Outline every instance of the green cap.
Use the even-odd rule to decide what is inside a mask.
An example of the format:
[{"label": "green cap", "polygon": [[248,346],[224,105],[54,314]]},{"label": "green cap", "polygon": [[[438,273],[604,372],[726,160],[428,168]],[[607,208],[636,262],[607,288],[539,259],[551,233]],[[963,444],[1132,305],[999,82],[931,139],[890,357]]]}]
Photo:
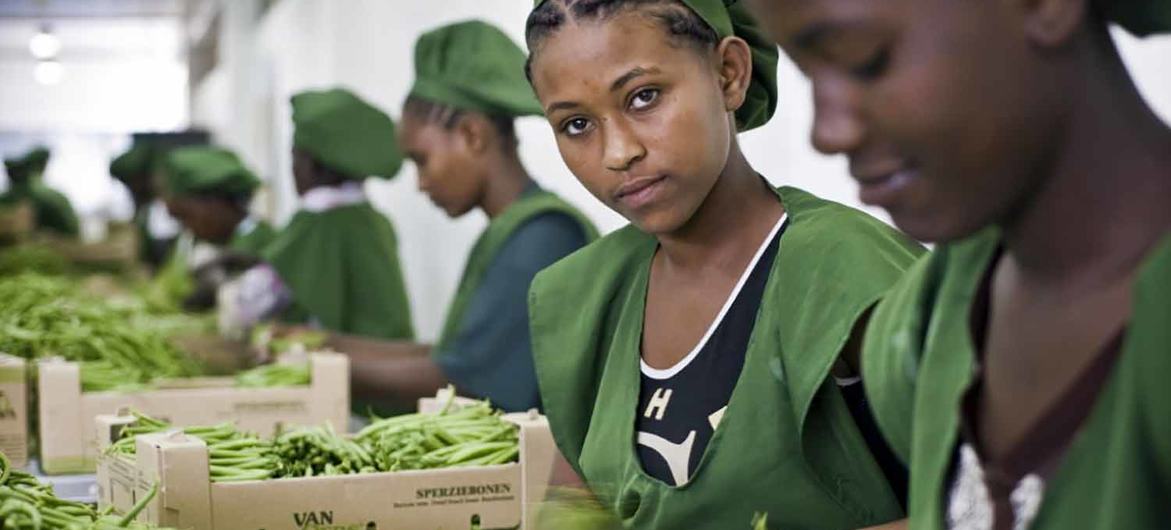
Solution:
[{"label": "green cap", "polygon": [[306,152],[327,167],[355,180],[361,180],[373,176],[391,179],[397,174],[403,159],[396,142],[394,123],[388,115],[345,89],[336,88],[331,90],[302,92],[291,98],[294,127],[294,147]]},{"label": "green cap", "polygon": [[147,175],[153,170],[153,150],[148,146],[142,143],[135,143],[129,150],[115,158],[110,164],[109,173],[119,181],[126,182],[140,176]]},{"label": "green cap", "polygon": [[17,180],[21,180],[36,176],[40,176],[44,172],[50,157],[50,151],[46,148],[42,146],[38,146],[21,156],[9,158],[4,160],[5,167],[10,179]]},{"label": "green cap", "polygon": [[[736,112],[737,127],[739,131],[751,130],[767,123],[775,112],[778,97],[777,80],[777,71],[779,52],[775,44],[758,25],[740,0],[680,0],[710,26],[721,39],[734,36],[745,40],[751,49],[753,66],[752,81],[743,104]],[[534,10],[542,4],[547,0],[534,0]]]},{"label": "green cap", "polygon": [[415,44],[415,80],[410,96],[457,108],[504,116],[519,116],[542,115],[543,111],[524,75],[525,52],[501,30],[483,21],[473,20],[443,26],[423,34]]},{"label": "green cap", "polygon": [[238,196],[250,196],[260,184],[259,179],[245,167],[239,158],[231,151],[217,147],[194,146],[177,148],[169,152],[164,163],[164,183],[167,193],[177,196],[201,194],[218,194]]},{"label": "green cap", "polygon": [[1117,23],[1131,33],[1137,36],[1145,36],[1157,33],[1164,33],[1171,32],[1171,1],[1165,0],[1116,0],[1101,3],[1103,12],[1108,19]]}]

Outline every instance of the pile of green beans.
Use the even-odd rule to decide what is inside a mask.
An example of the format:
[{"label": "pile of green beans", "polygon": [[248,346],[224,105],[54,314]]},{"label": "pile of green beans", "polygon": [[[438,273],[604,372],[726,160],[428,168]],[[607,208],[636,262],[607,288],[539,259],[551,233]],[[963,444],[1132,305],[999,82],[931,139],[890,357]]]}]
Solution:
[{"label": "pile of green beans", "polygon": [[57,498],[50,486],[42,484],[30,474],[12,469],[6,456],[0,451],[0,523],[0,530],[113,530],[118,529],[147,530],[155,527],[132,521],[157,494],[157,484],[126,514],[120,517],[112,515],[106,511],[100,513],[88,504]]},{"label": "pile of green beans", "polygon": [[751,522],[753,530],[768,530],[767,521],[768,517],[767,513],[759,513],[759,512],[754,515],[752,522]]},{"label": "pile of green beans", "polygon": [[328,475],[336,475],[378,472],[373,463],[373,459],[366,449],[353,441],[337,435],[332,429],[327,426],[302,428],[281,434],[274,441],[272,447],[278,462],[277,477],[306,477]]},{"label": "pile of green beans", "polygon": [[290,386],[300,386],[309,385],[311,381],[311,369],[308,363],[299,363],[291,364],[277,363],[257,367],[238,373],[235,377],[236,386],[243,388],[260,388]]},{"label": "pile of green beans", "polygon": [[[518,461],[519,454],[519,427],[505,420],[486,401],[465,408],[445,410],[438,414],[411,414],[377,420],[352,438],[339,435],[329,427],[304,427],[282,433],[270,442],[240,431],[231,424],[181,428],[184,433],[204,440],[208,444],[211,481],[222,482],[460,467],[495,465]],[[172,429],[168,423],[135,412],[136,421],[122,429],[118,440],[108,449],[111,454],[135,455],[135,436]]]},{"label": "pile of green beans", "polygon": [[59,356],[67,360],[81,363],[83,389],[87,391],[117,390],[147,383],[156,378],[193,376],[203,372],[198,363],[169,343],[166,334],[146,324],[148,320],[136,308],[87,295],[69,280],[29,274],[0,279],[0,351],[30,360],[48,356]]},{"label": "pile of green beans", "polygon": [[[279,465],[269,443],[252,434],[239,431],[232,422],[209,426],[194,426],[178,429],[188,435],[201,439],[207,444],[209,453],[209,475],[212,482],[232,482],[273,478]],[[133,423],[122,428],[119,437],[106,452],[114,454],[136,455],[136,436],[166,431],[172,428],[170,424],[137,412],[132,412],[136,419]]]},{"label": "pile of green beans", "polygon": [[517,461],[519,453],[518,427],[502,418],[486,401],[456,410],[448,408],[436,415],[412,414],[377,420],[356,435],[355,440],[369,449],[379,470],[388,471],[493,465]]}]

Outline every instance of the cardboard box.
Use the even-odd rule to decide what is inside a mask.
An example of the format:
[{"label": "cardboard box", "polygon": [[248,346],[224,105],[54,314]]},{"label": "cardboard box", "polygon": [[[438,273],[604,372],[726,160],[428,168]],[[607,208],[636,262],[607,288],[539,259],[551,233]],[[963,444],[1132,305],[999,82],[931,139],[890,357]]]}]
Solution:
[{"label": "cardboard box", "polygon": [[[176,431],[137,437],[137,458],[103,454],[98,468],[99,508],[113,507],[116,513],[124,513],[157,483],[158,493],[137,520],[167,526],[197,530],[302,530],[307,528],[357,530],[445,530],[534,528],[539,503],[544,500],[555,452],[553,441],[546,419],[533,411],[503,416],[520,427],[520,462],[493,466],[393,472],[213,484],[209,479],[207,447],[202,441]],[[106,447],[115,439],[119,428],[132,418],[104,416],[97,420]]]},{"label": "cardboard box", "polygon": [[56,360],[44,360],[38,363],[39,378],[38,385],[40,449],[39,455],[43,472],[47,474],[92,473],[97,465],[98,444],[93,418],[128,407],[179,425],[214,424],[233,420],[240,428],[266,436],[276,433],[283,425],[330,424],[337,429],[345,431],[349,415],[349,369],[347,356],[334,353],[317,353],[310,356],[312,379],[309,386],[266,388],[236,388],[232,377],[217,377],[176,380],[168,383],[168,387],[139,392],[82,392],[78,364]]},{"label": "cardboard box", "polygon": [[29,449],[29,403],[27,363],[23,358],[0,354],[0,452],[4,453],[13,467],[21,468],[27,465]]}]

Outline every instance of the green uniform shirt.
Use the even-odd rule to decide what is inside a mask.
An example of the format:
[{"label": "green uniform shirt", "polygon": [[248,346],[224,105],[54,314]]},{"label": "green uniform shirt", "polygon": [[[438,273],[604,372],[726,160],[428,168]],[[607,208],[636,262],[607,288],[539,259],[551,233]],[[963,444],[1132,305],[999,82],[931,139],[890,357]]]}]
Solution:
[{"label": "green uniform shirt", "polygon": [[782,236],[757,317],[742,372],[725,413],[689,483],[675,488],[646,475],[636,454],[634,429],[639,387],[640,345],[650,264],[658,242],[633,227],[623,228],[545,270],[534,280],[530,301],[534,355],[542,398],[558,447],[603,503],[630,528],[746,529],[755,512],[767,512],[774,528],[853,529],[901,518],[900,505],[869,450],[829,373],[856,324],[921,251],[919,246],[870,216],[787,186],[777,190],[791,223]]},{"label": "green uniform shirt", "polygon": [[277,234],[270,224],[263,221],[259,221],[250,229],[243,232],[235,234],[228,244],[228,249],[232,251],[254,256],[260,256],[263,250],[276,238]]},{"label": "green uniform shirt", "polygon": [[365,202],[317,212],[301,210],[263,251],[262,259],[272,265],[292,292],[294,306],[285,317],[295,321],[314,320],[327,330],[382,339],[413,339],[414,334],[406,289],[398,258],[397,237],[390,221]]},{"label": "green uniform shirt", "polygon": [[522,411],[540,406],[533,366],[526,296],[533,278],[538,272],[595,239],[598,234],[592,223],[573,207],[555,195],[542,190],[534,184],[515,202],[491,222],[473,246],[434,354],[435,360],[462,393],[490,399],[494,405],[508,411]]},{"label": "green uniform shirt", "polygon": [[[867,334],[863,358],[867,389],[881,429],[911,468],[910,502],[911,528],[918,530],[943,529],[949,473],[959,438],[961,399],[974,375],[975,350],[971,339],[969,314],[981,282],[1001,242],[997,229],[989,229],[966,240],[943,247],[904,277],[876,311]],[[1135,286],[1133,310],[1119,358],[1094,407],[1045,486],[1043,502],[1030,530],[1067,529],[1165,529],[1171,509],[1171,395],[1166,375],[1171,374],[1171,234],[1146,259]]]},{"label": "green uniform shirt", "polygon": [[79,221],[68,199],[62,194],[50,188],[38,179],[33,179],[30,183],[19,185],[12,185],[8,191],[0,196],[0,204],[14,204],[23,200],[29,201],[35,211],[35,222],[37,229],[50,231],[62,235],[73,237],[79,236],[80,232]]}]

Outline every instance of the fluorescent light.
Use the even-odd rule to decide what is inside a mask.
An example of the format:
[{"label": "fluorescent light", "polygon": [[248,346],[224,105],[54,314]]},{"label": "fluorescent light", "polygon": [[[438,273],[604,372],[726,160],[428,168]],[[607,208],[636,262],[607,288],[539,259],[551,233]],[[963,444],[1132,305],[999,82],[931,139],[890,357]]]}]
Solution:
[{"label": "fluorescent light", "polygon": [[44,60],[51,59],[57,56],[61,50],[62,46],[60,39],[50,31],[50,27],[46,25],[41,27],[40,31],[31,38],[29,42],[29,50],[33,57],[39,60]]},{"label": "fluorescent light", "polygon": [[59,83],[62,79],[64,75],[64,69],[60,62],[53,60],[43,60],[38,62],[34,70],[34,77],[39,84],[46,85],[54,85]]}]

